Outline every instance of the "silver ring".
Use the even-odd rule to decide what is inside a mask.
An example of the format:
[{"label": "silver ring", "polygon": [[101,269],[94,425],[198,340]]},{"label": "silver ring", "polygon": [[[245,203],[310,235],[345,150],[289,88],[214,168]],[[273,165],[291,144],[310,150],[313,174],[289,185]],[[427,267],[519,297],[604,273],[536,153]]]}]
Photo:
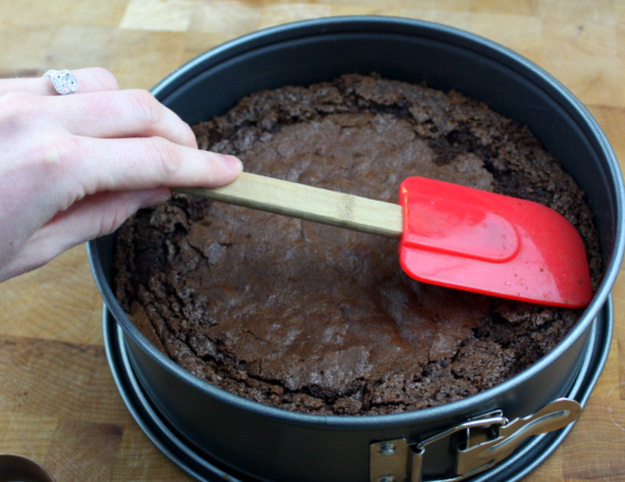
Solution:
[{"label": "silver ring", "polygon": [[68,70],[54,70],[52,69],[43,74],[43,77],[49,77],[57,93],[63,95],[70,94],[76,92],[78,88],[78,82],[72,73]]}]

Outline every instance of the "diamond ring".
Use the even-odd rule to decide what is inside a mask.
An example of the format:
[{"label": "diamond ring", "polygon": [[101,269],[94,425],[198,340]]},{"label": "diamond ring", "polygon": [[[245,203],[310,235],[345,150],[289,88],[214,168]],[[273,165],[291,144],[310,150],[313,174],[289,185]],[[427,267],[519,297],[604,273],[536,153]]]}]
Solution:
[{"label": "diamond ring", "polygon": [[74,93],[78,88],[78,83],[76,79],[72,73],[68,70],[48,70],[42,77],[49,77],[57,93],[64,95]]}]

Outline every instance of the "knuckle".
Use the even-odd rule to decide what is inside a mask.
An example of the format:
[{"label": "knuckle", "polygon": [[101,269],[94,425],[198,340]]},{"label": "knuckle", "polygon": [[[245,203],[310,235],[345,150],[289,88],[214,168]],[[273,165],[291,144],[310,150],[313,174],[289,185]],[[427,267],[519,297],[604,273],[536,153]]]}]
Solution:
[{"label": "knuckle", "polygon": [[118,90],[119,86],[116,78],[113,73],[106,69],[101,67],[94,67],[91,69],[99,84],[101,89],[106,90]]},{"label": "knuckle", "polygon": [[186,139],[185,140],[185,145],[192,146],[190,147],[198,148],[198,142],[195,134],[190,126],[186,125],[185,132]]},{"label": "knuckle", "polygon": [[37,103],[38,96],[24,92],[11,92],[0,97],[0,116],[1,122],[4,128],[16,127],[27,121],[36,113],[38,108]]},{"label": "knuckle", "polygon": [[64,183],[71,179],[75,164],[81,150],[81,144],[79,139],[73,136],[55,136],[54,138],[48,139],[43,139],[32,146],[35,151],[30,157],[34,159],[37,164],[37,168],[41,174],[51,181],[56,182],[63,181]]},{"label": "knuckle", "polygon": [[148,91],[142,90],[131,90],[127,92],[130,98],[131,106],[148,125],[153,125],[158,123],[161,121],[163,114],[163,109],[160,103]]},{"label": "knuckle", "polygon": [[120,205],[114,202],[112,193],[103,193],[102,196],[107,199],[106,205],[110,207],[108,211],[102,214],[98,226],[98,230],[94,237],[101,237],[110,234],[118,229],[128,217],[131,212],[127,205]]},{"label": "knuckle", "polygon": [[80,140],[72,136],[52,136],[46,135],[34,140],[22,151],[17,169],[18,179],[30,180],[33,186],[37,185],[41,191],[36,195],[45,197],[55,204],[58,209],[62,210],[67,208],[77,199],[83,198],[89,188],[81,183],[79,160],[81,151]]},{"label": "knuckle", "polygon": [[49,165],[56,165],[68,167],[76,157],[76,154],[81,150],[80,141],[77,137],[69,135],[57,137],[48,145],[44,153],[42,160]]},{"label": "knuckle", "polygon": [[160,137],[151,138],[151,158],[156,165],[163,177],[163,182],[174,176],[180,169],[182,162],[182,158],[180,154],[173,144],[165,139]]}]

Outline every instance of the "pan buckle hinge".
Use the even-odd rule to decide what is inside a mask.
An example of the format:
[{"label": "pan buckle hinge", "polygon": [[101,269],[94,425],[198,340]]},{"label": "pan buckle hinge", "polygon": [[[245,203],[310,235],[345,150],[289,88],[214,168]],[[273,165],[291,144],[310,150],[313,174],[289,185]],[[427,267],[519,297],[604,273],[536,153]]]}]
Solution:
[{"label": "pan buckle hinge", "polygon": [[[472,476],[490,468],[513,453],[516,447],[530,436],[549,432],[563,428],[578,419],[581,413],[581,406],[577,401],[565,398],[561,398],[549,404],[537,412],[526,417],[509,420],[503,414],[501,410],[496,410],[468,420],[455,426],[417,442],[411,442],[404,438],[381,441],[370,444],[370,482],[456,482]],[[441,466],[441,461],[448,458],[448,467]]]}]

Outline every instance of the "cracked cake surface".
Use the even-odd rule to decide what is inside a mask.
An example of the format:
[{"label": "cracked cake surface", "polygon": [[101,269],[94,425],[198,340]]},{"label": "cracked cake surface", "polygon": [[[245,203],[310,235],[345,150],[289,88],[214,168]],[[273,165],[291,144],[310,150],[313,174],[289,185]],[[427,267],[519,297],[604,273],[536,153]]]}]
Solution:
[{"label": "cracked cake surface", "polygon": [[[563,338],[580,315],[580,311],[515,302],[423,284],[406,277],[399,266],[395,240],[177,194],[168,203],[140,211],[121,228],[117,236],[115,259],[117,297],[133,322],[161,350],[191,373],[225,390],[270,406],[308,413],[362,415],[400,412],[438,405],[474,394],[500,383],[535,362]],[[562,213],[580,232],[586,244],[594,286],[601,278],[601,260],[591,212],[578,186],[526,128],[455,92],[444,93],[425,86],[355,74],[307,87],[289,87],[259,92],[243,99],[227,113],[194,127],[200,148],[239,155],[247,171],[395,203],[400,182],[410,175],[424,176],[541,202]]]}]

